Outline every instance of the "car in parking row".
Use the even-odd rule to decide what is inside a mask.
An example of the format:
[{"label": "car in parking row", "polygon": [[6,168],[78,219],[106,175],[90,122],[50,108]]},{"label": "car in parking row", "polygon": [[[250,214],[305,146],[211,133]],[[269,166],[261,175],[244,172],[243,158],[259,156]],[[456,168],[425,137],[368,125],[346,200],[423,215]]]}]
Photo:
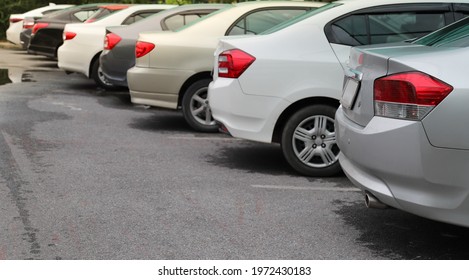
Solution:
[{"label": "car in parking row", "polygon": [[340,150],[336,140],[336,129],[334,125],[335,113],[341,99],[345,64],[348,60],[351,47],[365,45],[396,42],[410,40],[427,34],[466,16],[469,12],[469,2],[458,0],[376,0],[372,1],[352,0],[334,1],[325,6],[282,24],[257,36],[231,37],[221,38],[215,53],[213,79],[208,88],[208,102],[214,120],[219,123],[222,129],[234,137],[268,143],[279,143],[285,158],[293,169],[306,176],[334,176],[341,172],[339,157]]},{"label": "car in parking row", "polygon": [[28,53],[33,54],[46,56],[52,58],[57,58],[57,54],[58,48],[63,44],[63,29],[67,23],[82,23],[89,19],[98,19],[122,9],[128,8],[130,5],[118,4],[86,4],[84,5],[75,6],[55,13],[45,18],[37,19],[33,27],[30,42],[27,48]]},{"label": "car in parking row", "polygon": [[469,81],[465,78],[469,55],[469,17],[408,44],[367,46],[353,49],[346,73],[346,81],[340,106],[336,113],[337,143],[341,150],[339,160],[346,175],[353,183],[365,192],[366,206],[374,208],[392,207],[435,220],[469,227],[469,193],[467,168],[469,161],[469,134],[466,128],[469,112],[466,107],[469,101]]},{"label": "car in parking row", "polygon": [[6,37],[8,41],[16,45],[22,45],[21,43],[20,34],[23,30],[32,28],[32,25],[30,25],[30,22],[55,12],[67,8],[74,6],[72,5],[62,4],[58,5],[51,3],[47,6],[42,7],[20,14],[11,14],[9,18],[9,26],[6,32]]},{"label": "car in parking row", "polygon": [[227,8],[220,10],[175,31],[141,33],[136,44],[136,65],[127,71],[127,78],[131,99],[133,103],[176,110],[181,109],[187,123],[197,131],[209,132],[218,130],[217,126],[211,115],[210,109],[207,98],[207,88],[212,79],[213,53],[220,37],[251,34],[258,34],[276,25],[301,14],[324,5],[324,3],[312,2],[278,1],[254,1],[234,4]]},{"label": "car in parking row", "polygon": [[106,26],[129,25],[164,10],[176,7],[175,5],[157,4],[140,4],[128,7],[105,17],[99,20],[94,20],[85,24],[79,23],[65,25],[63,32],[63,37],[64,41],[57,51],[58,67],[70,73],[77,73],[84,74],[86,77],[91,78],[100,86],[107,86],[108,84],[102,73],[99,62],[99,58],[103,48],[103,44],[106,34]]},{"label": "car in parking row", "polygon": [[106,28],[106,36],[104,44],[104,48],[100,56],[100,65],[106,82],[101,85],[105,88],[113,88],[117,86],[127,87],[127,71],[135,65],[135,47],[139,33],[153,31],[174,31],[202,17],[218,10],[229,6],[229,4],[187,4],[163,11],[130,25],[110,26]]}]

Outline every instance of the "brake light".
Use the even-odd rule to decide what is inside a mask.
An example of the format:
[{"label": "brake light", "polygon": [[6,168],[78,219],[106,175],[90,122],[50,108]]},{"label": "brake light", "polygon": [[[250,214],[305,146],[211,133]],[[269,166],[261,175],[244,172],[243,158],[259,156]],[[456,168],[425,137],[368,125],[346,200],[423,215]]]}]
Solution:
[{"label": "brake light", "polygon": [[218,76],[228,78],[237,78],[255,61],[254,57],[238,49],[234,49],[232,50],[228,50],[221,53],[218,57]]},{"label": "brake light", "polygon": [[412,120],[421,120],[453,90],[453,87],[433,77],[421,72],[408,72],[395,74],[377,79],[374,83],[374,97],[375,115],[379,116]]},{"label": "brake light", "polygon": [[96,21],[98,19],[94,18],[90,18],[92,19],[87,19],[87,20],[83,22],[85,23],[91,23]]},{"label": "brake light", "polygon": [[121,37],[113,33],[107,33],[104,42],[104,49],[107,50],[111,50],[121,41]]},{"label": "brake light", "polygon": [[36,34],[38,30],[46,27],[50,24],[47,23],[38,23],[34,24],[32,31],[33,36],[35,34]]},{"label": "brake light", "polygon": [[71,32],[67,31],[68,32],[64,32],[63,35],[63,39],[64,41],[73,39],[77,34],[75,32]]},{"label": "brake light", "polygon": [[149,42],[137,41],[135,50],[136,58],[139,58],[144,56],[150,52],[155,48],[155,45]]}]

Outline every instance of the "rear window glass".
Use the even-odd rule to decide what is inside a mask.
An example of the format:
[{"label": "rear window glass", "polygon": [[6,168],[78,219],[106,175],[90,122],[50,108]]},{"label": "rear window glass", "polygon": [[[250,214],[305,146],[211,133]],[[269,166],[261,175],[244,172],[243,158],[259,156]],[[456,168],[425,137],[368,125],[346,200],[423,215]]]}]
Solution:
[{"label": "rear window glass", "polygon": [[280,8],[278,9],[268,9],[254,12],[247,15],[237,22],[235,24],[227,34],[228,35],[240,35],[249,34],[253,35],[258,34],[264,31],[285,21],[305,13],[308,10],[300,8]]},{"label": "rear window glass", "polygon": [[210,14],[198,19],[191,22],[175,30],[176,31],[180,31],[185,29],[191,26],[196,24],[202,20],[204,20],[208,18],[216,15],[219,13],[221,13],[228,9],[235,7],[234,5],[231,5],[227,7],[214,12]]},{"label": "rear window glass", "polygon": [[310,17],[322,12],[339,6],[343,4],[335,3],[331,3],[316,9],[313,8],[312,10],[303,14],[299,16],[286,21],[280,24],[261,33],[262,34],[270,34],[278,31]]},{"label": "rear window glass", "polygon": [[459,21],[442,29],[436,31],[413,42],[413,44],[423,45],[437,47],[469,47],[469,18],[464,19]]},{"label": "rear window glass", "polygon": [[185,14],[178,14],[167,18],[165,21],[166,28],[170,30],[175,30],[200,18],[204,16],[210,12],[206,12],[208,13]]}]

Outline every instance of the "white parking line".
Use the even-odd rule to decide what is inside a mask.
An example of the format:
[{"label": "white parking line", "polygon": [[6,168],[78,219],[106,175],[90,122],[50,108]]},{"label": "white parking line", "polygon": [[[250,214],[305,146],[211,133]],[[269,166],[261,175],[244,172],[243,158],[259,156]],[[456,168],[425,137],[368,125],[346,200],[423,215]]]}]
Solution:
[{"label": "white parking line", "polygon": [[189,135],[185,135],[183,136],[172,136],[168,137],[169,139],[182,140],[207,140],[226,141],[243,141],[243,139],[236,138],[230,137],[200,137]]},{"label": "white parking line", "polygon": [[311,187],[303,186],[292,186],[272,185],[251,185],[251,187],[256,188],[270,189],[289,190],[298,190],[319,191],[326,191],[347,192],[361,192],[361,190],[357,188],[352,188],[332,187],[319,187],[309,186]]}]

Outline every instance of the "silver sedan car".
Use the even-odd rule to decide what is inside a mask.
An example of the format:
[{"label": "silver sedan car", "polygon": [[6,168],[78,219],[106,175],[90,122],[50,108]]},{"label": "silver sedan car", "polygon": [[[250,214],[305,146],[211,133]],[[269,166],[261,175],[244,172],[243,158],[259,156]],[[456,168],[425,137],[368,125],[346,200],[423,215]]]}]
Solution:
[{"label": "silver sedan car", "polygon": [[365,201],[367,206],[380,208],[390,206],[424,217],[457,225],[469,226],[469,111],[466,107],[469,102],[469,81],[466,70],[469,66],[469,19],[464,19],[410,43],[403,45],[386,45],[355,48],[351,51],[340,108],[336,112],[336,130],[337,142],[341,150],[339,161],[344,171],[351,181],[365,192]]}]

